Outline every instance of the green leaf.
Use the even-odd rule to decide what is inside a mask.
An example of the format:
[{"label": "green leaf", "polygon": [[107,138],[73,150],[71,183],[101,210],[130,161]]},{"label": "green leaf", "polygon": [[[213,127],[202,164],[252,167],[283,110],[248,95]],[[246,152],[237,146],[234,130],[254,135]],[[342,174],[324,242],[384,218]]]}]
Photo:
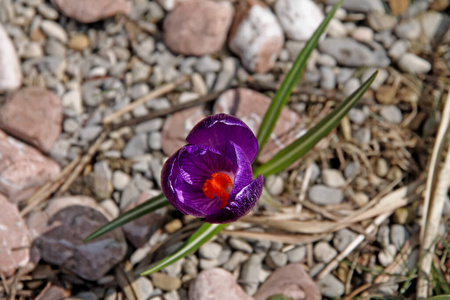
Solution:
[{"label": "green leaf", "polygon": [[316,125],[305,134],[288,146],[279,152],[268,162],[262,165],[255,170],[254,175],[255,177],[261,175],[267,176],[281,171],[289,166],[311,149],[323,138],[327,136],[339,123],[344,116],[354,107],[370,86],[379,72],[377,71],[351,95],[332,112],[324,118]]},{"label": "green leaf", "polygon": [[327,15],[306,44],[305,46],[299,54],[293,66],[287,75],[280,88],[273,99],[265,115],[258,132],[257,138],[260,151],[263,148],[271,134],[282,110],[289,98],[293,88],[300,78],[306,65],[306,63],[310,55],[317,45],[328,24],[343,1],[339,1]]},{"label": "green leaf", "polygon": [[98,229],[86,238],[83,242],[87,242],[96,238],[130,222],[143,216],[160,208],[170,205],[163,193],[141,204],[121,215],[117,218],[106,224]]},{"label": "green leaf", "polygon": [[438,295],[440,296],[436,296],[425,299],[426,300],[450,300],[450,295]]},{"label": "green leaf", "polygon": [[157,263],[149,269],[140,274],[143,275],[148,275],[152,273],[156,272],[170,265],[180,259],[188,255],[198,249],[202,245],[209,240],[215,235],[225,228],[229,224],[214,224],[204,223],[188,240],[184,245],[183,245],[174,253],[166,257]]},{"label": "green leaf", "polygon": [[276,294],[271,296],[270,297],[266,299],[269,300],[293,300],[293,298],[286,296],[283,294]]}]

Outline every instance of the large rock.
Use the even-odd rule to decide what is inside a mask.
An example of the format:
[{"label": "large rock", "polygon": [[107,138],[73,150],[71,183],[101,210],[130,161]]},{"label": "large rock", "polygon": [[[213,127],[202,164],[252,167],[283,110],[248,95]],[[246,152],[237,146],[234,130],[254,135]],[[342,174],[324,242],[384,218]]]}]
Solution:
[{"label": "large rock", "polygon": [[[123,226],[123,230],[128,240],[137,248],[141,247],[148,242],[151,236],[160,228],[162,228],[163,222],[166,216],[167,208],[165,207],[157,210],[128,223]],[[153,190],[149,190],[142,193],[137,200],[131,203],[126,207],[125,206],[124,212],[128,211],[145,202],[161,193],[161,191]]]},{"label": "large rock", "polygon": [[270,9],[261,2],[257,0],[244,0],[239,3],[232,26],[230,31],[229,44],[230,49],[240,57],[243,64],[249,71],[260,73],[266,73],[273,65],[284,44],[284,35],[280,24],[275,16]]},{"label": "large rock", "polygon": [[0,194],[0,272],[7,276],[10,276],[15,273],[16,269],[23,267],[29,262],[30,256],[31,236],[16,206],[8,201],[4,196]]},{"label": "large rock", "polygon": [[311,0],[278,0],[275,4],[275,12],[287,36],[292,39],[302,41],[307,41],[311,37],[324,18],[324,16],[320,8]]},{"label": "large rock", "polygon": [[321,294],[318,288],[307,272],[306,272],[301,264],[289,264],[275,271],[260,287],[254,296],[255,300],[264,300],[275,294],[282,294],[295,300],[315,300],[321,299]]},{"label": "large rock", "polygon": [[176,6],[175,9],[168,14],[164,21],[164,39],[167,46],[174,52],[187,55],[194,55],[199,56],[212,53],[220,50],[224,45],[233,16],[234,8],[227,2],[199,1],[187,1]]},{"label": "large rock", "polygon": [[385,51],[381,49],[376,49],[374,51],[350,38],[327,38],[319,44],[319,50],[335,58],[338,62],[340,64],[344,66],[355,67],[365,66],[384,67],[388,66],[390,62]]},{"label": "large rock", "polygon": [[189,300],[226,300],[230,299],[237,300],[251,300],[253,298],[245,293],[236,281],[232,274],[223,269],[217,268],[202,271],[191,283],[189,291]]},{"label": "large rock", "polygon": [[8,133],[21,139],[37,147],[44,152],[49,152],[61,132],[62,113],[61,102],[55,93],[43,88],[37,87],[27,87],[16,92],[8,96],[6,103],[0,110],[0,128]]},{"label": "large rock", "polygon": [[7,135],[2,131],[0,131],[0,192],[7,196],[10,202],[18,202],[32,195],[37,189],[48,181],[53,179],[60,173],[60,166],[54,161],[46,157],[34,148],[23,143]]},{"label": "large rock", "polygon": [[0,93],[16,89],[21,86],[22,82],[22,72],[19,59],[13,44],[6,31],[0,23]]},{"label": "large rock", "polygon": [[39,248],[42,258],[47,262],[58,265],[70,271],[87,280],[98,280],[115,265],[123,259],[126,253],[127,245],[121,229],[114,230],[88,243],[82,242],[87,236],[111,219],[103,208],[96,203],[92,198],[81,196],[72,196],[68,197],[51,199],[45,210],[33,213],[29,217],[27,222],[34,239],[35,244]]},{"label": "large rock", "polygon": [[187,109],[176,113],[169,117],[166,120],[162,130],[162,148],[165,154],[169,156],[175,153],[176,151],[187,143],[185,139],[187,135],[194,126],[205,117],[202,107],[195,107],[193,108]]},{"label": "large rock", "polygon": [[126,0],[98,0],[94,1],[88,0],[79,0],[75,1],[71,0],[51,0],[52,4],[65,15],[83,23],[89,23],[96,22],[103,19],[122,13],[123,14],[129,14],[131,7],[131,3]]},{"label": "large rock", "polygon": [[[256,135],[258,131],[264,116],[272,100],[261,93],[245,88],[243,88],[229,90],[220,95],[213,108],[213,113],[225,113],[233,115],[239,118],[247,124]],[[283,108],[280,116],[274,130],[259,156],[259,161],[265,163],[283,148],[288,145],[301,135],[302,131],[305,129],[297,113],[287,108]]]}]

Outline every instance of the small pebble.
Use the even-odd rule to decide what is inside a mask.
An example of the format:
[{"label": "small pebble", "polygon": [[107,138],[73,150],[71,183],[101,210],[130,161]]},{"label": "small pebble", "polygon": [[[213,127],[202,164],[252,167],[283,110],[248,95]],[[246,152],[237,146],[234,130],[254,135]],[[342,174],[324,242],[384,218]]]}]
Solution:
[{"label": "small pebble", "polygon": [[397,250],[395,245],[391,244],[388,244],[384,249],[380,251],[378,255],[378,259],[380,263],[383,267],[386,267],[393,262],[396,254],[397,254]]},{"label": "small pebble", "polygon": [[424,59],[414,54],[410,53],[405,53],[407,54],[402,55],[398,61],[398,66],[402,71],[413,74],[418,73],[424,74],[429,72],[430,71],[432,67],[431,63]]},{"label": "small pebble", "polygon": [[265,259],[266,264],[270,267],[268,268],[274,269],[282,267],[285,265],[286,265],[288,259],[286,254],[278,251],[270,251],[267,255]]},{"label": "small pebble", "polygon": [[333,244],[335,248],[339,251],[342,251],[356,238],[357,234],[352,231],[348,229],[344,228],[336,232],[333,239]]},{"label": "small pebble", "polygon": [[402,119],[403,118],[402,113],[398,107],[393,105],[384,105],[380,110],[380,114],[386,121],[391,123],[393,124],[397,124],[401,123]]},{"label": "small pebble", "polygon": [[287,252],[287,255],[289,263],[296,263],[300,262],[304,260],[306,256],[306,247],[304,246],[299,246]]},{"label": "small pebble", "polygon": [[328,274],[317,283],[317,285],[323,296],[325,296],[331,298],[337,298],[341,297],[344,293],[345,292],[345,288],[344,284],[331,274]]},{"label": "small pebble", "polygon": [[118,170],[113,172],[112,183],[114,188],[119,191],[122,191],[129,183],[131,179],[129,175],[122,171]]},{"label": "small pebble", "polygon": [[328,187],[324,185],[314,185],[309,189],[308,196],[309,194],[309,199],[316,204],[322,205],[337,204],[341,203],[342,202],[344,197],[343,193],[340,189]]},{"label": "small pebble", "polygon": [[199,254],[201,258],[210,259],[217,259],[221,253],[222,251],[222,247],[220,244],[212,242],[202,245],[199,249]]},{"label": "small pebble", "polygon": [[164,228],[167,233],[173,233],[181,228],[182,228],[182,224],[181,220],[177,219],[174,220],[166,224]]},{"label": "small pebble", "polygon": [[342,174],[343,173],[338,170],[334,169],[323,169],[322,172],[322,177],[323,183],[329,187],[334,188],[344,187],[345,183],[346,183],[344,178]]},{"label": "small pebble", "polygon": [[314,259],[319,262],[327,263],[331,261],[337,254],[337,251],[326,242],[318,242],[314,247],[313,253],[314,255]]},{"label": "small pebble", "polygon": [[393,245],[395,245],[396,249],[399,250],[402,248],[407,238],[407,232],[404,226],[399,224],[395,224],[391,226],[390,235],[390,239]]},{"label": "small pebble", "polygon": [[248,243],[240,239],[234,238],[230,238],[228,241],[229,246],[235,250],[237,250],[241,251],[245,253],[252,253],[253,251],[253,250],[252,246]]}]

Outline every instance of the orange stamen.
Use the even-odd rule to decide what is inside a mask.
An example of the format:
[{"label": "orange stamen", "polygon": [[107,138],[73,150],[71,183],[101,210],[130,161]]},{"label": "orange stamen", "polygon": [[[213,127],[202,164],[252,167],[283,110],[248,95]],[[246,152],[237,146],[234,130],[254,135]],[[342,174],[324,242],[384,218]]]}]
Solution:
[{"label": "orange stamen", "polygon": [[229,176],[223,173],[218,172],[211,175],[211,179],[206,180],[204,184],[202,189],[207,198],[212,199],[216,196],[220,197],[221,202],[222,202],[219,208],[220,210],[228,204],[229,193],[231,192],[232,185],[233,185],[231,180]]}]

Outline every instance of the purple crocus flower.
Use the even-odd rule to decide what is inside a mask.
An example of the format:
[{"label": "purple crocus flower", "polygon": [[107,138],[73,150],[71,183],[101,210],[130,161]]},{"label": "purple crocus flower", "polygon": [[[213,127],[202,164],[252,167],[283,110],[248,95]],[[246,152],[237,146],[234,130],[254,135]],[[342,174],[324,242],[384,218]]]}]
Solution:
[{"label": "purple crocus flower", "polygon": [[224,114],[218,114],[206,118],[197,124],[188,135],[186,139],[189,144],[184,146],[166,161],[162,170],[161,182],[163,191],[168,200],[172,205],[183,213],[203,218],[209,223],[227,223],[235,221],[246,214],[254,207],[262,192],[263,184],[263,179],[262,175],[253,180],[251,164],[255,159],[258,152],[258,144],[256,138],[248,126],[238,119],[232,116]]}]

